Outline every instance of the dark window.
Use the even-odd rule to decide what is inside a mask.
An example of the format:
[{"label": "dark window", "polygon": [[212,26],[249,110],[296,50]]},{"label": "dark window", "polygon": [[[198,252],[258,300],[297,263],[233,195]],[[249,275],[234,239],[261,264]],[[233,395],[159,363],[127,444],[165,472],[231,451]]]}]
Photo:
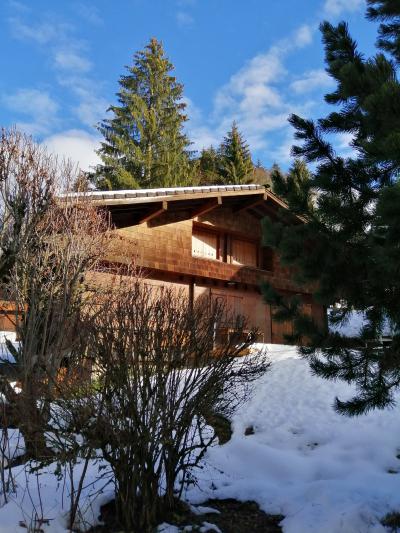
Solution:
[{"label": "dark window", "polygon": [[262,247],[261,250],[261,269],[272,272],[274,270],[273,265],[273,249],[269,247]]}]

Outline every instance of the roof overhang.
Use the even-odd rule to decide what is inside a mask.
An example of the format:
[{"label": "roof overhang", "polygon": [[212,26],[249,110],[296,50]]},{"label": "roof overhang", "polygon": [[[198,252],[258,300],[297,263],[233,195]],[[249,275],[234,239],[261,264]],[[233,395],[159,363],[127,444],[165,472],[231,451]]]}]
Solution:
[{"label": "roof overhang", "polygon": [[168,212],[181,212],[185,218],[194,218],[205,214],[219,207],[229,207],[236,213],[246,211],[260,219],[266,216],[274,216],[279,208],[288,209],[287,204],[263,186],[254,184],[247,185],[230,185],[218,186],[147,189],[112,191],[90,191],[86,193],[71,193],[65,196],[77,198],[81,197],[91,201],[96,205],[106,207],[112,214],[115,219],[119,219],[122,226],[139,224],[145,222],[153,221],[163,213]]}]

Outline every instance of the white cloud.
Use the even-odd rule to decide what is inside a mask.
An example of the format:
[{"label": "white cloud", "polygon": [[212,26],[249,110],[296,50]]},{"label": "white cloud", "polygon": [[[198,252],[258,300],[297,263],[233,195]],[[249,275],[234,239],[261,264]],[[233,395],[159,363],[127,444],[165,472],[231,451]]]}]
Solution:
[{"label": "white cloud", "polygon": [[[237,121],[253,150],[262,149],[267,147],[266,133],[276,130],[283,130],[288,127],[287,116],[297,108],[285,95],[285,91],[282,91],[282,85],[288,74],[284,62],[288,54],[309,44],[312,40],[313,28],[303,24],[290,37],[280,40],[265,52],[257,55],[248,61],[244,66],[231,76],[228,82],[217,91],[214,98],[213,110],[208,121],[200,120],[198,109],[194,126],[189,124],[190,135],[195,138],[195,145],[197,149],[208,145],[217,138],[219,143],[234,119]],[[187,110],[191,118],[192,107]],[[201,142],[208,142],[201,147]]]},{"label": "white cloud", "polygon": [[37,135],[46,133],[49,129],[56,121],[59,107],[56,101],[51,97],[47,91],[42,91],[35,89],[19,89],[13,94],[6,94],[1,97],[1,101],[3,105],[17,114],[29,116],[31,120],[28,122],[19,122],[16,124],[18,128],[29,134]]},{"label": "white cloud", "polygon": [[336,134],[336,137],[339,142],[339,147],[342,148],[351,148],[350,145],[354,139],[354,135],[351,133],[345,132],[347,133],[341,133]]},{"label": "white cloud", "polygon": [[47,22],[42,23],[38,25],[26,24],[16,17],[11,17],[9,20],[9,25],[13,36],[19,39],[23,39],[32,40],[37,43],[43,45],[50,42],[57,37],[57,27]]},{"label": "white cloud", "polygon": [[28,12],[30,9],[24,4],[16,0],[9,0],[8,3],[9,7],[18,12]]},{"label": "white cloud", "polygon": [[109,106],[108,102],[102,97],[97,97],[93,95],[89,96],[89,94],[87,98],[82,98],[79,104],[74,109],[74,111],[82,123],[89,127],[93,127],[100,121],[105,118],[106,112]]},{"label": "white cloud", "polygon": [[336,133],[333,137],[333,145],[340,156],[345,158],[352,157],[356,158],[358,155],[357,151],[351,144],[354,139],[354,135],[351,133]]},{"label": "white cloud", "polygon": [[99,26],[104,22],[102,18],[98,9],[94,5],[90,5],[82,2],[75,4],[75,8],[78,14],[85,20],[91,24],[95,26]]},{"label": "white cloud", "polygon": [[275,162],[279,164],[289,164],[292,160],[291,151],[292,147],[295,142],[292,130],[288,130],[282,142],[275,148],[270,151],[269,155],[271,159]]},{"label": "white cloud", "polygon": [[61,132],[50,136],[44,139],[42,144],[46,146],[48,150],[62,158],[68,159],[79,166],[83,170],[89,170],[94,166],[100,162],[100,158],[94,151],[100,147],[100,141],[98,137],[90,134],[83,130],[75,129]]},{"label": "white cloud", "polygon": [[[58,21],[47,21],[45,14],[43,20],[37,24],[25,24],[19,16],[11,20],[13,33],[16,37],[33,41],[40,45],[46,53],[50,57],[57,72],[57,83],[71,91],[77,101],[71,106],[73,111],[83,125],[93,127],[98,121],[102,119],[109,105],[107,101],[98,95],[101,84],[87,76],[88,72],[92,69],[92,63],[87,57],[87,43],[76,38],[74,34],[75,27]],[[91,18],[91,23],[101,23],[96,18],[97,10],[81,2],[75,5],[81,17]],[[32,123],[24,123],[23,127],[35,134],[48,133],[48,129],[43,127],[43,120],[40,124],[37,120]]]},{"label": "white cloud", "polygon": [[87,77],[68,75],[70,76],[58,77],[58,83],[62,86],[67,87],[77,99],[78,103],[72,107],[74,113],[85,126],[92,127],[104,118],[106,112],[109,106],[109,102],[105,99],[97,94],[96,93],[96,81]]},{"label": "white cloud", "polygon": [[183,27],[187,27],[191,26],[194,22],[194,18],[188,13],[184,11],[178,11],[176,14],[176,19],[179,26]]},{"label": "white cloud", "polygon": [[300,27],[295,33],[294,38],[294,46],[300,48],[312,43],[313,34],[312,36],[313,30],[310,26],[305,24]]},{"label": "white cloud", "polygon": [[189,131],[189,136],[192,143],[191,149],[201,151],[201,149],[212,145],[217,146],[221,140],[216,131],[206,124],[204,124],[203,118],[200,109],[194,105],[194,103],[189,98],[185,97],[181,100],[186,104],[186,112],[190,118],[190,120],[187,128]]},{"label": "white cloud", "polygon": [[9,109],[37,116],[43,116],[47,114],[53,114],[57,112],[58,106],[56,102],[52,99],[48,93],[35,89],[21,89],[11,95],[7,95],[3,96],[3,101]]},{"label": "white cloud", "polygon": [[92,68],[92,63],[85,56],[86,43],[77,39],[74,35],[74,27],[66,23],[47,19],[49,18],[44,16],[44,20],[36,24],[29,23],[25,23],[20,16],[9,18],[9,23],[12,34],[19,39],[32,41],[45,48],[46,52],[51,58],[56,68],[68,72],[73,72],[80,74],[87,72]]},{"label": "white cloud", "polygon": [[66,49],[60,49],[55,52],[54,59],[56,67],[60,69],[82,73],[87,72],[91,69],[92,65],[90,61],[75,51]]},{"label": "white cloud", "polygon": [[321,88],[327,88],[335,85],[331,77],[327,74],[325,70],[321,69],[317,69],[315,70],[307,71],[298,79],[291,83],[290,88],[293,91],[298,94],[301,94],[313,91],[313,90]]},{"label": "white cloud", "polygon": [[325,14],[329,16],[338,16],[345,12],[354,12],[360,9],[365,4],[364,0],[325,0],[324,9]]}]

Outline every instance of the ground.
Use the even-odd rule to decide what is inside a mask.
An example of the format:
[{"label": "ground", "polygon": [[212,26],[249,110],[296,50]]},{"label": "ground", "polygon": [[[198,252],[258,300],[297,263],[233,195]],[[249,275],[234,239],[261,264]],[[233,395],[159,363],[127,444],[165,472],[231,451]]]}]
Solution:
[{"label": "ground", "polygon": [[[333,382],[311,375],[307,362],[298,357],[295,349],[287,346],[271,345],[269,351],[273,362],[271,371],[257,382],[253,397],[234,417],[232,439],[222,447],[215,447],[208,455],[206,468],[202,473],[199,488],[192,489],[187,496],[193,501],[200,501],[210,497],[256,501],[265,512],[286,516],[281,525],[285,533],[376,533],[386,531],[380,523],[380,518],[391,510],[400,508],[400,461],[398,457],[400,444],[400,420],[397,410],[376,411],[357,418],[347,418],[335,413],[332,407],[334,397],[348,398],[353,390],[343,382]],[[245,435],[246,429],[252,427],[254,434]]]},{"label": "ground", "polygon": [[[375,411],[363,416],[351,419],[336,414],[332,407],[334,397],[347,398],[352,394],[352,388],[341,382],[330,382],[311,375],[307,362],[298,357],[294,347],[270,345],[268,349],[273,364],[270,371],[255,383],[253,397],[233,416],[233,435],[227,444],[214,447],[207,455],[198,476],[198,484],[186,492],[187,500],[195,505],[214,499],[231,499],[256,502],[265,513],[285,516],[280,524],[284,533],[381,533],[388,531],[380,522],[387,513],[400,510],[400,418],[397,410]],[[54,475],[54,467],[37,479],[33,474],[29,476],[29,491],[24,490],[26,477],[23,467],[16,467],[15,476],[18,487],[10,502],[0,508],[0,533],[23,532],[20,521],[28,523],[35,511],[50,522],[41,526],[44,532],[60,533],[65,531],[65,512],[69,504],[62,484]],[[93,488],[90,484],[97,471],[97,465],[91,465],[85,491],[85,518],[88,524],[97,518],[100,506],[110,498],[111,488],[107,487],[95,501],[89,500]],[[40,489],[42,503],[40,508],[38,485]]]}]

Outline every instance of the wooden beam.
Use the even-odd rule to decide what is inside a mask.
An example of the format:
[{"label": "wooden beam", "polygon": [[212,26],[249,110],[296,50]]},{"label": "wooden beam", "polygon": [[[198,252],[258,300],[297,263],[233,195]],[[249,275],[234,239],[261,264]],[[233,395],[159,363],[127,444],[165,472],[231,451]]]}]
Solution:
[{"label": "wooden beam", "polygon": [[158,203],[151,208],[143,217],[139,219],[138,224],[151,221],[152,220],[160,215],[166,211],[168,207],[168,203],[167,201],[163,201],[159,203]]},{"label": "wooden beam", "polygon": [[223,197],[219,196],[209,201],[204,203],[198,207],[193,209],[191,213],[191,218],[195,218],[195,217],[203,215],[216,208],[217,207],[222,205],[222,198]]},{"label": "wooden beam", "polygon": [[244,202],[236,207],[232,208],[233,213],[238,213],[245,210],[249,209],[267,200],[268,196],[268,193],[264,193],[256,197]]}]

